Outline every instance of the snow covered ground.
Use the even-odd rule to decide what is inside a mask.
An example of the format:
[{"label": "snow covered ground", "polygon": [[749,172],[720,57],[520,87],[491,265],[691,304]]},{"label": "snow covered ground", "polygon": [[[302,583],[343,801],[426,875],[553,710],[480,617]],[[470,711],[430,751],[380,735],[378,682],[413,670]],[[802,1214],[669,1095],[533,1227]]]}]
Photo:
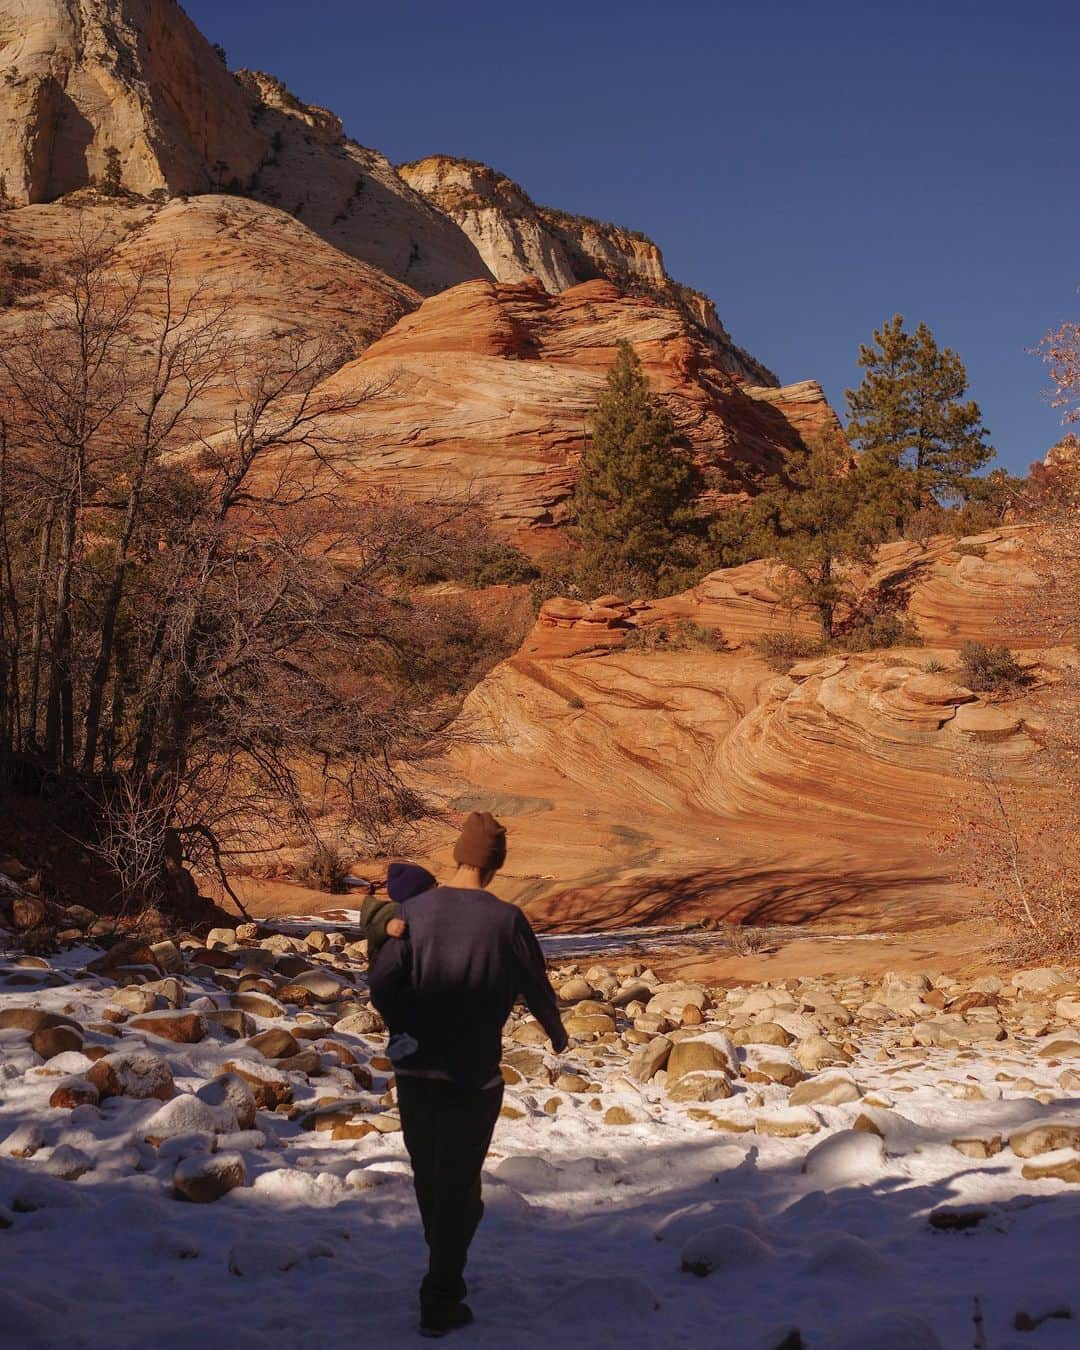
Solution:
[{"label": "snow covered ground", "polygon": [[[752,1072],[757,1062],[792,1060],[786,1047],[744,1045],[732,1096],[694,1103],[671,1100],[662,1075],[643,1084],[629,1077],[626,1045],[586,1041],[510,1086],[486,1174],[486,1212],[468,1271],[475,1326],[450,1338],[453,1345],[548,1350],[554,1345],[660,1350],[924,1350],[1054,1350],[1080,1347],[1080,1184],[1022,1177],[1025,1161],[1080,1165],[1080,1154],[1062,1149],[1027,1160],[1013,1153],[1008,1138],[1033,1122],[1061,1121],[1066,1141],[1080,1142],[1080,1092],[1061,1087],[1078,1064],[1068,1050],[1040,1055],[1061,1031],[939,1048],[903,1046],[908,1020],[849,1029],[857,1051],[851,1063],[816,1076],[851,1081],[840,1104],[790,1105],[790,1087]],[[51,960],[47,969],[0,967],[0,1012],[28,1008],[63,1014],[84,1027],[84,1046],[44,1061],[18,1026],[0,1032],[0,1346],[55,1350],[397,1346],[417,1345],[415,1293],[425,1256],[402,1139],[385,1094],[384,1036],[337,1028],[322,1006],[253,1021],[258,1030],[291,1027],[319,1064],[279,1061],[270,1072],[290,1084],[292,1109],[262,1110],[246,1129],[208,1085],[228,1061],[267,1062],[221,1028],[188,1045],[118,1022],[104,1032],[118,986],[84,969],[97,950],[75,949]],[[95,1048],[145,1048],[170,1067],[181,1106],[123,1095],[66,1110],[48,1105],[59,1083],[85,1078]],[[173,1196],[176,1169],[238,1164],[245,1181],[210,1204],[187,1203]],[[362,1138],[333,1140],[308,1114],[337,1100],[380,1125]],[[199,964],[181,975],[184,1011],[204,1015],[232,1000]],[[362,992],[362,964],[336,952],[312,958],[317,970],[329,962]]]}]

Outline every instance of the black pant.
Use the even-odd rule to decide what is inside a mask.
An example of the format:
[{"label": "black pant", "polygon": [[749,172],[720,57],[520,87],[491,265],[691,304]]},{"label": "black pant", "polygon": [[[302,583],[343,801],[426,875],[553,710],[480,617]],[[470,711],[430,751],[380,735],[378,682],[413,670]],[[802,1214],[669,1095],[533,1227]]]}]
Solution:
[{"label": "black pant", "polygon": [[503,1085],[480,1089],[465,1087],[449,1081],[402,1076],[397,1079],[397,1094],[405,1141],[413,1169],[415,1190],[429,1252],[429,1269],[419,1291],[422,1305],[458,1302],[466,1296],[463,1274],[469,1247],[483,1213],[480,1176],[502,1103]]}]

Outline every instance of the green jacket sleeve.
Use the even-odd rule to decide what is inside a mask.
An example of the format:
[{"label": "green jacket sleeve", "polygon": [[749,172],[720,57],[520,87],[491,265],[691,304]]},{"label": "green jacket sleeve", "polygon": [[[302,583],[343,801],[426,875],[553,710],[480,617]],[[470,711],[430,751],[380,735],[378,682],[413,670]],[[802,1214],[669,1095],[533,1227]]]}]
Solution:
[{"label": "green jacket sleeve", "polygon": [[385,898],[375,897],[366,897],[361,906],[361,919],[368,945],[368,961],[372,964],[387,939],[386,927],[391,920],[400,916],[400,905],[396,902]]}]

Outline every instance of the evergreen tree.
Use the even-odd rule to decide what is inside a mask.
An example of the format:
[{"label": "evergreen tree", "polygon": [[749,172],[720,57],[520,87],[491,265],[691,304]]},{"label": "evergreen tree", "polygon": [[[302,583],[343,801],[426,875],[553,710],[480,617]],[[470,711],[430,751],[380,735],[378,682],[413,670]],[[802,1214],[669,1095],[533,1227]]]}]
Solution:
[{"label": "evergreen tree", "polygon": [[903,315],[896,315],[873,335],[873,345],[860,347],[859,364],[866,372],[858,389],[847,391],[850,420],[847,432],[851,444],[889,459],[895,467],[909,470],[909,512],[932,498],[942,501],[966,500],[971,494],[972,475],[994,457],[977,402],[963,399],[968,387],[965,365],[951,348],[939,348],[930,329],[922,322],[913,334],[905,331]]},{"label": "evergreen tree", "polygon": [[688,453],[679,445],[673,419],[662,401],[652,393],[631,344],[623,341],[592,419],[592,439],[583,457],[573,503],[579,539],[594,571],[612,576],[639,574],[655,579],[682,564],[685,546],[696,525],[694,504],[701,478]]},{"label": "evergreen tree", "polygon": [[784,478],[772,478],[751,506],[754,544],[760,556],[777,558],[793,575],[788,598],[794,603],[810,606],[817,611],[823,642],[833,638],[835,610],[844,593],[846,567],[872,561],[874,546],[888,536],[891,499],[879,490],[883,462],[873,459],[864,470],[865,459],[854,459],[841,433],[833,428],[812,441],[807,450],[789,455]]},{"label": "evergreen tree", "polygon": [[100,189],[103,195],[113,197],[120,195],[122,188],[122,168],[120,152],[116,147],[109,146],[105,151],[105,169],[101,179]]}]

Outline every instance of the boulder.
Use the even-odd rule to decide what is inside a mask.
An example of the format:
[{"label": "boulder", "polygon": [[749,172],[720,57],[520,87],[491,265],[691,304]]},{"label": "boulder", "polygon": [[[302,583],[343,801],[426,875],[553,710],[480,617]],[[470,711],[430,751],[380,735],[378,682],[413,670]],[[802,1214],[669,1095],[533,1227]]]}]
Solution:
[{"label": "boulder", "polygon": [[96,1087],[102,1099],[117,1096],[166,1101],[173,1097],[175,1090],[171,1071],[167,1062],[149,1050],[125,1050],[104,1056],[95,1063],[87,1074],[88,1081]]},{"label": "boulder", "polygon": [[128,1023],[128,1027],[180,1044],[193,1044],[204,1040],[208,1032],[208,1025],[206,1019],[201,1013],[167,1010],[134,1017]]},{"label": "boulder", "polygon": [[568,1036],[580,1038],[608,1033],[613,1033],[616,1029],[615,1019],[609,1013],[588,1013],[564,1017],[563,1023]]},{"label": "boulder", "polygon": [[628,1074],[635,1082],[648,1083],[655,1074],[667,1065],[672,1049],[672,1043],[667,1037],[658,1036],[641,1046],[631,1055],[628,1066]]},{"label": "boulder", "polygon": [[840,1131],[828,1137],[811,1149],[804,1160],[801,1171],[824,1189],[853,1185],[864,1185],[875,1182],[880,1177],[885,1158],[884,1140],[875,1133],[850,1129]]},{"label": "boulder", "polygon": [[211,1155],[197,1154],[183,1160],[177,1167],[173,1176],[174,1193],[178,1198],[197,1203],[212,1203],[246,1181],[246,1167],[241,1154],[225,1152]]},{"label": "boulder", "polygon": [[230,1111],[237,1121],[236,1128],[242,1131],[254,1129],[256,1122],[257,1101],[252,1088],[244,1076],[226,1071],[198,1089],[196,1095],[199,1100],[224,1114]]},{"label": "boulder", "polygon": [[108,1006],[123,1010],[125,1013],[142,1014],[154,1011],[158,1005],[158,997],[154,991],[142,985],[131,985],[116,990],[110,997]]},{"label": "boulder", "polygon": [[684,1073],[674,1082],[669,1081],[667,1090],[668,1096],[672,1101],[701,1103],[730,1098],[733,1094],[733,1087],[726,1073],[721,1070],[704,1071],[697,1070]]},{"label": "boulder", "polygon": [[385,1030],[385,1024],[377,1012],[372,1008],[361,1008],[338,1020],[334,1025],[334,1031],[343,1034],[365,1036],[380,1033]]},{"label": "boulder", "polygon": [[593,987],[586,979],[575,977],[563,983],[557,990],[558,997],[568,1003],[575,1003],[592,998],[594,993]]},{"label": "boulder", "polygon": [[687,1073],[721,1071],[729,1075],[739,1073],[739,1062],[737,1052],[729,1038],[719,1033],[713,1033],[678,1041],[672,1045],[667,1063],[667,1082],[669,1093],[673,1084]]},{"label": "boulder", "polygon": [[829,1074],[801,1082],[796,1085],[789,1096],[789,1106],[805,1105],[840,1105],[859,1100],[862,1095],[862,1091],[852,1078],[841,1074]]},{"label": "boulder", "polygon": [[283,1028],[272,1028],[256,1034],[245,1043],[268,1059],[280,1059],[292,1057],[300,1053],[300,1045],[296,1038],[288,1031]]},{"label": "boulder", "polygon": [[680,1266],[683,1271],[703,1278],[717,1272],[737,1271],[762,1264],[773,1257],[774,1252],[758,1235],[749,1229],[730,1224],[720,1224],[704,1228],[690,1237],[684,1244],[680,1254]]},{"label": "boulder", "polygon": [[796,1042],[793,1053],[800,1066],[809,1073],[816,1073],[826,1066],[839,1063],[850,1063],[851,1056],[823,1036],[813,1034]]},{"label": "boulder", "polygon": [[60,1145],[54,1149],[45,1164],[45,1170],[49,1175],[63,1180],[74,1181],[95,1168],[95,1160],[91,1155],[80,1149],[70,1145]]},{"label": "boulder", "polygon": [[674,1019],[680,1018],[687,1005],[692,1004],[703,1011],[708,1003],[708,995],[704,989],[698,986],[687,984],[660,985],[652,994],[646,1007],[647,1015],[657,1015]]},{"label": "boulder", "polygon": [[791,1044],[796,1038],[777,1022],[764,1021],[739,1028],[732,1032],[731,1039],[736,1046],[757,1045],[767,1045],[784,1048]]},{"label": "boulder", "polygon": [[1056,1180],[1074,1184],[1080,1184],[1080,1152],[1075,1148],[1067,1147],[1040,1155],[1036,1160],[1025,1163],[1022,1169],[1022,1177],[1031,1180]]},{"label": "boulder", "polygon": [[77,1021],[59,1014],[50,1013],[34,1007],[11,1007],[0,1010],[0,1030],[18,1029],[32,1034],[44,1028],[69,1027],[81,1031],[82,1029]]},{"label": "boulder", "polygon": [[266,994],[250,991],[233,993],[230,999],[232,1006],[247,1012],[254,1016],[269,1019],[278,1019],[285,1018],[287,1014],[285,1007],[277,1000]]},{"label": "boulder", "polygon": [[1042,1121],[1013,1132],[1009,1138],[1009,1146],[1016,1156],[1026,1158],[1066,1149],[1080,1149],[1080,1121],[1063,1119]]},{"label": "boulder", "polygon": [[46,1061],[50,1060],[63,1053],[81,1051],[83,1044],[82,1032],[72,1027],[61,1026],[57,1027],[42,1027],[31,1034],[31,1045],[34,1051]]},{"label": "boulder", "polygon": [[96,1086],[87,1079],[74,1076],[59,1083],[50,1096],[49,1103],[51,1108],[72,1110],[81,1105],[97,1105],[100,1095]]},{"label": "boulder", "polygon": [[280,1106],[290,1104],[293,1099],[293,1086],[282,1073],[262,1060],[236,1059],[226,1062],[222,1067],[222,1073],[237,1076],[246,1083],[258,1108],[273,1111]]}]

